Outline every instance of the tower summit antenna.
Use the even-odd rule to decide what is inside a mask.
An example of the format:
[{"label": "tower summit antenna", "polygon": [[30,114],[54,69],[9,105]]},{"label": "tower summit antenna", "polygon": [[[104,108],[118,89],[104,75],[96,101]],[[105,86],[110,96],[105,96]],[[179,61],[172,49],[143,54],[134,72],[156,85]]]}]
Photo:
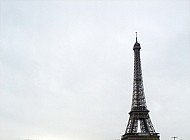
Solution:
[{"label": "tower summit antenna", "polygon": [[136,34],[136,43],[137,41],[137,32],[135,32]]}]

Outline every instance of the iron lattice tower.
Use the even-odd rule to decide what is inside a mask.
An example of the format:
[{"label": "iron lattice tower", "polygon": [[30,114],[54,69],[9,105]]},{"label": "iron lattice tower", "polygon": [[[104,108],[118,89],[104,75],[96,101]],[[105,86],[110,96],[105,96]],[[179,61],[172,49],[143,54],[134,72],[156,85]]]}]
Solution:
[{"label": "iron lattice tower", "polygon": [[149,111],[147,108],[144,91],[143,84],[142,72],[141,67],[140,51],[141,47],[137,40],[137,32],[136,34],[136,41],[133,48],[134,52],[134,72],[133,89],[133,93],[131,110],[129,113],[130,116],[129,119],[125,134],[123,135],[121,140],[159,140],[159,134],[155,132],[155,130],[152,123],[149,115]]}]

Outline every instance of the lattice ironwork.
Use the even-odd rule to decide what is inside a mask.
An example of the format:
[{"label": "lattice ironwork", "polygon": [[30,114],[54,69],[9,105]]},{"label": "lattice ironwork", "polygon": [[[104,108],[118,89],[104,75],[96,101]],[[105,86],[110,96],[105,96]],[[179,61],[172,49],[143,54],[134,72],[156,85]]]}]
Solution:
[{"label": "lattice ironwork", "polygon": [[134,71],[133,90],[132,103],[131,110],[129,113],[130,117],[129,118],[128,123],[125,134],[122,136],[122,140],[130,140],[129,136],[130,137],[133,137],[138,136],[138,139],[142,133],[143,137],[146,135],[146,137],[149,136],[152,138],[150,139],[155,138],[156,140],[160,140],[159,139],[158,133],[156,133],[152,123],[149,115],[149,111],[147,108],[144,91],[142,73],[141,66],[140,51],[141,47],[137,40],[137,35],[136,37],[136,41],[133,48],[134,52]]}]

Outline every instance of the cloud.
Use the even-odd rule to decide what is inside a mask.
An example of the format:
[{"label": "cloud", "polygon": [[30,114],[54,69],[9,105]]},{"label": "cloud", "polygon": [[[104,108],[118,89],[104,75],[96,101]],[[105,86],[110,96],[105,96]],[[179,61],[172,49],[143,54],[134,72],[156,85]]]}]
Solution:
[{"label": "cloud", "polygon": [[179,138],[188,138],[184,133],[184,129],[179,130],[178,128],[188,128],[190,124],[186,121],[189,117],[189,102],[188,73],[190,69],[188,65],[189,55],[189,26],[190,19],[189,8],[189,1],[185,0],[179,1],[151,1],[147,0],[141,1],[78,1],[7,1],[1,0],[0,24],[1,35],[0,60],[0,97],[0,123],[1,139],[6,140],[28,139],[51,140],[67,139],[71,140],[98,139],[106,140],[119,138],[125,131],[128,119],[128,113],[131,107],[133,71],[133,52],[132,48],[135,40],[135,32],[138,31],[138,40],[141,44],[141,54],[145,92],[145,94],[152,121],[156,130],[161,133],[161,136],[164,140],[173,135],[177,134]]}]

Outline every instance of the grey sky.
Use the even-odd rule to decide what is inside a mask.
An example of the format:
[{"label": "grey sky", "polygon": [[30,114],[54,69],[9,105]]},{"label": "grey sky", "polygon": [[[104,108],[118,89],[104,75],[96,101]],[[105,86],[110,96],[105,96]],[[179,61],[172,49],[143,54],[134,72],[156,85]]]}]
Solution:
[{"label": "grey sky", "polygon": [[141,44],[141,54],[145,93],[150,116],[156,131],[161,133],[161,140],[169,140],[173,136],[178,136],[178,139],[188,140],[190,135],[189,132],[190,124],[189,120],[190,116],[190,91],[189,87],[190,77],[189,72],[190,70],[189,57],[190,47],[190,0],[101,0],[97,1],[93,0],[81,0],[77,1],[71,0],[0,0],[0,140],[22,140],[26,139],[37,140],[114,140],[119,138],[125,131],[128,119],[128,112],[130,111],[132,94],[133,70],[133,52],[132,48],[135,42],[135,32],[138,31],[138,39]]}]

